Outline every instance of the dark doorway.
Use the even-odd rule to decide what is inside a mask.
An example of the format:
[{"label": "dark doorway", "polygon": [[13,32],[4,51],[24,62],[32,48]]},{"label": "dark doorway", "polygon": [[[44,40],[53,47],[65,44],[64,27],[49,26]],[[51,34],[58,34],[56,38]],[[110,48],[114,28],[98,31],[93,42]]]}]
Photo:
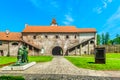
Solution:
[{"label": "dark doorway", "polygon": [[3,56],[4,56],[3,50],[0,50],[0,55]]},{"label": "dark doorway", "polygon": [[63,51],[61,47],[57,46],[52,49],[52,54],[55,55],[62,55],[63,53]]}]

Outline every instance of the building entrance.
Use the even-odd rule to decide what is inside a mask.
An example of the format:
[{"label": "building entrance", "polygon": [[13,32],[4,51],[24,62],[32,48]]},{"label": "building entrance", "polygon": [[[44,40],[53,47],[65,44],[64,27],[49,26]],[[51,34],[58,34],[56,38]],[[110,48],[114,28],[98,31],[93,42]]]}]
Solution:
[{"label": "building entrance", "polygon": [[55,55],[62,55],[63,53],[63,51],[61,47],[57,46],[52,49],[52,54]]}]

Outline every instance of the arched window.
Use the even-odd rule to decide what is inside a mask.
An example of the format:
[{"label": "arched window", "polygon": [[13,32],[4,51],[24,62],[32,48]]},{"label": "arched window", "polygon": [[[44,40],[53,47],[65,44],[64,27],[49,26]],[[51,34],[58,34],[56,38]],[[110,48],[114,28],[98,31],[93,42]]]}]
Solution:
[{"label": "arched window", "polygon": [[94,41],[90,41],[90,44],[94,44]]},{"label": "arched window", "polygon": [[17,46],[19,44],[17,42],[13,42],[12,45]]}]

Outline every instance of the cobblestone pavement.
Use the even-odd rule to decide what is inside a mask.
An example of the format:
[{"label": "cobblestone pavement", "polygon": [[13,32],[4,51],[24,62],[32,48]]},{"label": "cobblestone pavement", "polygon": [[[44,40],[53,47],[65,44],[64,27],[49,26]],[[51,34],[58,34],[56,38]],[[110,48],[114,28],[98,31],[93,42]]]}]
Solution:
[{"label": "cobblestone pavement", "polygon": [[23,73],[21,74],[61,74],[76,75],[91,76],[95,76],[110,77],[120,77],[120,71],[99,71],[86,69],[78,68],[72,64],[62,56],[55,56],[51,62],[39,63],[38,63],[35,65],[26,70],[22,71],[2,71],[0,68],[0,72],[1,74],[8,73],[6,74],[10,73],[17,74]]}]

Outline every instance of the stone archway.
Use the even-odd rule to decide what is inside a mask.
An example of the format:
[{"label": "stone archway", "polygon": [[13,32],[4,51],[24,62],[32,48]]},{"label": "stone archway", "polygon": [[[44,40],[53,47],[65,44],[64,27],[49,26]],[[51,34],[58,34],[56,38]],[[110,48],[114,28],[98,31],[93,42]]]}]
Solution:
[{"label": "stone archway", "polygon": [[52,55],[63,55],[63,49],[59,46],[57,46],[53,48],[52,51]]}]

